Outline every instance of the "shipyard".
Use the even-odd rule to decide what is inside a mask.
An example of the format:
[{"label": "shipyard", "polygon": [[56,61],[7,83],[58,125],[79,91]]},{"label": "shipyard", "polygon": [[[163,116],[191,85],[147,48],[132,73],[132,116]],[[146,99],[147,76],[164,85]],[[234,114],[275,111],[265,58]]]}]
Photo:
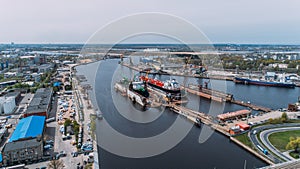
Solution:
[{"label": "shipyard", "polygon": [[125,1],[71,1],[47,0],[42,1],[32,0],[28,1],[1,1],[0,19],[0,61],[0,169],[161,169],[300,169],[300,35],[299,31],[300,1],[287,0],[283,1],[264,0],[242,1],[231,0],[227,1],[182,1],[160,0],[142,1],[133,0]]},{"label": "shipyard", "polygon": [[[39,88],[30,87],[26,90],[16,88],[12,90],[6,86],[10,83],[19,83],[10,81],[17,74],[10,73],[5,76],[8,81],[3,87],[3,113],[8,114],[3,117],[4,126],[2,138],[8,142],[2,146],[2,165],[6,166],[27,164],[29,166],[47,166],[47,160],[63,160],[65,166],[85,166],[101,164],[105,166],[105,157],[97,152],[104,152],[97,146],[97,139],[101,139],[97,133],[102,132],[95,124],[102,126],[103,120],[111,118],[109,114],[115,110],[107,111],[108,105],[101,98],[98,102],[99,95],[94,96],[93,90],[100,89],[102,94],[110,90],[101,91],[106,87],[97,87],[97,79],[112,77],[111,90],[113,99],[118,110],[128,107],[132,112],[124,115],[125,117],[133,113],[138,117],[131,117],[136,120],[146,115],[155,117],[159,111],[169,119],[177,117],[185,123],[196,126],[189,130],[199,131],[204,130],[205,126],[218,133],[223,137],[265,163],[273,166],[290,165],[288,166],[298,165],[296,160],[275,148],[269,147],[272,143],[267,139],[265,133],[276,134],[276,131],[292,131],[297,130],[297,125],[300,117],[298,100],[297,95],[294,99],[274,107],[267,102],[259,101],[255,95],[249,98],[244,96],[247,90],[271,90],[294,93],[299,90],[298,86],[299,76],[294,73],[283,73],[270,70],[265,70],[266,74],[256,72],[251,74],[247,70],[233,69],[219,69],[202,64],[201,57],[204,53],[182,52],[164,53],[157,49],[153,50],[148,47],[144,52],[135,53],[131,56],[117,52],[108,54],[102,53],[103,57],[98,58],[92,57],[72,57],[68,62],[55,59],[52,66],[42,66],[39,73],[44,84]],[[34,150],[39,154],[30,160],[20,155],[16,161],[9,158],[14,151],[24,152],[24,143],[34,147],[38,145],[44,148]],[[117,67],[114,75],[105,74],[97,77],[97,69],[101,68],[101,63],[109,63]],[[267,83],[271,82],[277,85],[269,85],[253,83],[237,82],[236,77]],[[42,75],[44,68],[51,70],[51,74]],[[18,132],[25,129],[29,134],[23,136]],[[40,125],[41,131],[34,129],[32,125]],[[240,93],[235,91],[238,87],[246,91]],[[49,79],[53,79],[53,83],[45,83]],[[277,130],[271,130],[274,126],[278,126]],[[170,113],[175,114],[175,117],[170,117]],[[92,78],[96,78],[95,85]],[[46,123],[37,123],[42,120]],[[5,71],[7,65],[3,65]],[[23,64],[22,69],[27,68]],[[94,69],[94,73],[88,72]],[[38,82],[39,78],[33,78]],[[225,108],[229,106],[234,108]]]}]

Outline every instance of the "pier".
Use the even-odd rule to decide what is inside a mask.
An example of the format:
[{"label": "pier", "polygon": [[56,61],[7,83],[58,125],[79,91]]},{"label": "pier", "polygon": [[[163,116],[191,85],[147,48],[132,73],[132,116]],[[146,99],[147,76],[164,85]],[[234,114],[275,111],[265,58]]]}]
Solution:
[{"label": "pier", "polygon": [[254,110],[266,112],[271,112],[272,110],[273,109],[269,108],[261,106],[255,105],[250,103],[246,103],[242,101],[236,100],[232,100],[231,102],[235,104],[250,108]]},{"label": "pier", "polygon": [[[148,88],[151,93],[150,96],[151,103],[151,107],[155,107],[164,106],[168,108],[179,115],[184,117],[188,120],[192,122],[196,125],[201,125],[201,123],[206,125],[227,137],[233,142],[238,145],[242,147],[264,161],[270,164],[274,163],[268,159],[254,150],[248,147],[233,137],[229,132],[229,126],[225,126],[221,125],[216,121],[216,117],[206,114],[203,112],[199,112],[186,107],[180,105],[180,103],[166,101],[166,97],[164,93]],[[236,100],[234,100],[233,95],[228,93],[223,92],[201,87],[190,83],[187,87],[181,85],[181,89],[189,93],[197,95],[204,98],[220,102],[227,102],[232,103],[251,108],[255,110],[259,110],[267,112],[271,111],[271,109]],[[118,83],[114,86],[117,91],[119,91],[121,95],[126,96],[126,91],[127,91],[126,87]],[[133,69],[139,71],[138,67]]]},{"label": "pier", "polygon": [[[192,78],[200,78],[207,79],[220,80],[233,81],[233,77],[221,76],[217,75],[207,76],[196,74],[179,73],[179,72],[177,73],[172,71],[168,71],[164,73],[157,73],[160,74],[165,74],[173,76],[189,77]],[[121,65],[122,65],[129,68],[134,70],[138,72],[142,72],[143,70],[143,69],[138,67],[138,65],[133,65],[126,63],[122,62]]]},{"label": "pier", "polygon": [[180,115],[182,115],[184,116],[195,123],[197,123],[197,119],[200,119],[202,123],[207,125],[221,133],[229,137],[230,135],[227,129],[226,128],[221,126],[214,122],[213,121],[214,117],[208,115],[202,112],[198,112],[188,108],[181,106],[179,106],[173,103],[169,104],[163,104],[163,106],[165,106],[169,108],[174,112]]},{"label": "pier", "polygon": [[204,87],[191,84],[190,83],[187,87],[183,86],[181,86],[181,90],[182,89],[192,94],[198,95],[198,96],[206,98],[212,100],[220,102],[229,102],[234,99],[232,94],[225,93],[220,91],[209,89]]},{"label": "pier", "polygon": [[240,146],[246,150],[250,152],[257,157],[261,159],[267,163],[273,165],[274,163],[270,160],[264,156],[260,154],[254,150],[245,145],[235,138],[230,135],[227,129],[228,128],[223,127],[218,124],[213,122],[213,117],[206,114],[202,112],[198,112],[187,108],[185,107],[179,106],[175,104],[164,104],[164,106],[168,107],[176,113],[180,115],[184,116],[189,120],[190,120],[195,123],[197,123],[197,118],[201,120],[201,124],[202,123],[209,126],[213,129],[222,134],[228,137],[231,141]]},{"label": "pier", "polygon": [[272,109],[265,107],[243,102],[244,101],[235,100],[232,94],[230,94],[219,91],[197,86],[197,85],[190,84],[186,87],[182,86],[180,87],[187,92],[197,95],[204,98],[220,102],[228,102],[242,106],[250,108],[254,110],[266,112],[271,112],[272,110]]},{"label": "pier", "polygon": [[[197,95],[201,97],[220,102],[231,102],[231,103],[250,108],[257,111],[270,112],[272,111],[272,109],[265,107],[243,102],[244,101],[235,100],[233,95],[219,91],[214,90],[203,87],[200,90],[199,86],[191,84],[190,83],[187,87],[183,86],[180,87],[189,93]],[[225,76],[226,77],[207,77],[192,75],[179,74],[175,73],[170,73],[170,75],[177,76],[182,76],[196,78],[205,78],[223,80],[232,80],[232,79]],[[137,66],[122,62],[122,65],[139,72],[143,70]]]}]

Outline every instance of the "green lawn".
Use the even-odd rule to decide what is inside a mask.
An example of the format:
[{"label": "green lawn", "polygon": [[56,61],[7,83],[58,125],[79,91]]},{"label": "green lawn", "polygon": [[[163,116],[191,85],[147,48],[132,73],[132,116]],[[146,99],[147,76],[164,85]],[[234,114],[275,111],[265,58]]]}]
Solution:
[{"label": "green lawn", "polygon": [[284,151],[286,151],[285,146],[286,148],[287,143],[289,142],[289,138],[292,136],[296,138],[296,137],[300,137],[300,130],[293,130],[295,131],[290,131],[274,133],[269,136],[269,140],[273,146],[277,148],[279,150],[283,152]]},{"label": "green lawn", "polygon": [[253,143],[252,145],[251,141],[247,135],[247,133],[242,134],[237,136],[235,136],[235,138],[244,144],[253,149]]},{"label": "green lawn", "polygon": [[288,153],[291,154],[289,155],[296,159],[299,159],[299,153],[292,152]]}]

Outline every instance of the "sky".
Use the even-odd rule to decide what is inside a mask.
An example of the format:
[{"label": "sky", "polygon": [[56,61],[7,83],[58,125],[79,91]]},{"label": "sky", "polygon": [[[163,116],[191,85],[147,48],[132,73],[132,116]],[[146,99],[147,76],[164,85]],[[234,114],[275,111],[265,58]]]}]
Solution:
[{"label": "sky", "polygon": [[[179,17],[194,25],[203,32],[210,41],[214,43],[243,43],[276,44],[300,44],[300,0],[202,0],[125,0],[38,0],[0,0],[0,43],[84,43],[98,30],[104,27],[110,23],[126,16],[146,12],[155,12],[168,14]],[[141,37],[138,41],[143,41]]]}]

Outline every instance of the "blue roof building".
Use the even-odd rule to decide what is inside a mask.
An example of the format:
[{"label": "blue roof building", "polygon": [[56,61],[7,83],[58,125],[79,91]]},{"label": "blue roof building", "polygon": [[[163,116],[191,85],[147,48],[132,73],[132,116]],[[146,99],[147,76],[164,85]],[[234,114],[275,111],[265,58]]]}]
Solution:
[{"label": "blue roof building", "polygon": [[35,138],[39,136],[42,136],[44,129],[45,125],[45,121],[46,117],[44,116],[29,116],[29,117],[21,119],[16,127],[15,131],[12,134],[9,140],[9,142],[12,142],[25,139]]}]

